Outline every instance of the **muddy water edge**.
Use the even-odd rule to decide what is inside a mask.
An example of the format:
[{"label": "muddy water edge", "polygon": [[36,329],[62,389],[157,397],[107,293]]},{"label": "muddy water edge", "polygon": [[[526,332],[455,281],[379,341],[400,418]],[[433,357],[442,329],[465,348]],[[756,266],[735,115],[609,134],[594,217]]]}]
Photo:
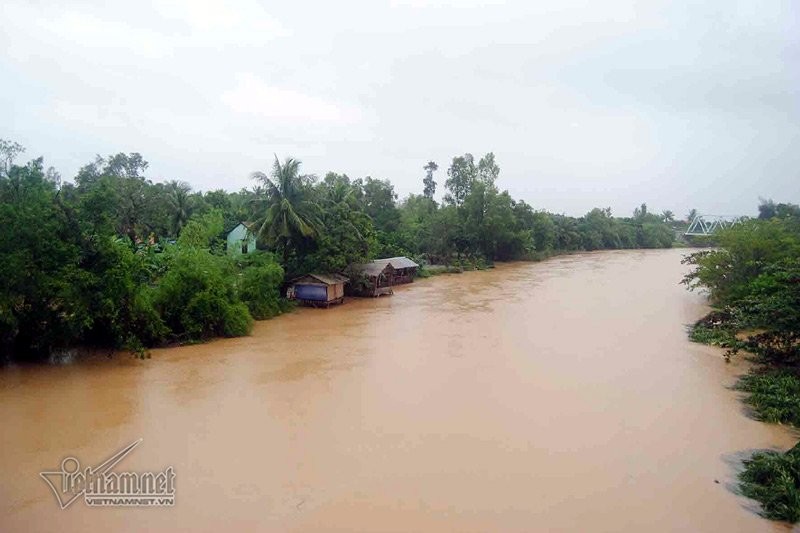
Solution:
[{"label": "muddy water edge", "polygon": [[[345,305],[325,310],[305,309],[256,325],[252,336],[152,352],[152,359],[141,361],[124,356],[92,359],[62,366],[5,368],[0,371],[1,468],[0,531],[105,529],[218,531],[224,529],[287,531],[530,531],[545,530],[642,531],[781,531],[787,527],[758,517],[755,505],[732,492],[740,459],[752,448],[789,448],[799,437],[785,428],[750,420],[731,386],[747,368],[741,359],[726,365],[717,349],[688,342],[685,327],[707,311],[704,298],[681,287],[683,250],[588,252],[540,262],[502,265],[490,271],[436,277],[399,288],[391,298],[348,300]],[[138,437],[144,440],[116,470],[149,471],[172,466],[176,473],[176,504],[170,508],[89,508],[81,501],[62,511],[38,472],[56,469],[65,455],[75,455],[86,465],[97,464]]]}]

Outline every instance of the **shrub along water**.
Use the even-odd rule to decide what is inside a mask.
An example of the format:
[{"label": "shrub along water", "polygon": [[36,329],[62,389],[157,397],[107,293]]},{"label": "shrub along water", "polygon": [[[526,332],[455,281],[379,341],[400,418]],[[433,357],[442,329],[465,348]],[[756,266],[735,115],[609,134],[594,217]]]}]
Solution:
[{"label": "shrub along water", "polygon": [[156,282],[154,305],[164,322],[176,338],[182,340],[199,340],[217,336],[235,336],[246,335],[252,325],[252,319],[247,308],[237,297],[235,269],[228,257],[211,254],[207,249],[176,249],[169,259],[171,264],[165,275]]},{"label": "shrub along water", "polygon": [[747,393],[745,403],[753,409],[755,417],[766,422],[789,424],[800,428],[800,377],[794,372],[788,369],[770,369],[749,374],[741,378],[736,385],[736,389]]},{"label": "shrub along water", "polygon": [[270,253],[244,255],[240,261],[241,277],[238,287],[239,297],[247,306],[251,315],[258,320],[268,319],[288,310],[289,306],[287,300],[280,298],[279,288],[283,280],[284,274],[283,270],[275,261]]},{"label": "shrub along water", "polygon": [[[752,354],[758,365],[738,382],[736,388],[746,393],[745,402],[751,409],[755,418],[768,422],[790,424],[800,428],[800,207],[789,204],[778,204],[778,208],[770,201],[760,205],[761,218],[737,225],[718,235],[718,249],[698,252],[684,260],[695,268],[683,280],[689,287],[706,289],[716,310],[694,325],[690,334],[692,340],[726,347],[728,358],[742,350]],[[765,517],[795,522],[800,518],[800,452],[797,446],[784,454],[775,452],[758,452],[745,462],[740,478],[741,493],[761,501]]]},{"label": "shrub along water", "polygon": [[793,523],[800,520],[800,467],[800,449],[800,443],[785,453],[770,451],[755,452],[750,458],[744,461],[744,469],[740,476],[740,488],[743,495],[761,502],[764,516],[776,520],[782,520]]}]

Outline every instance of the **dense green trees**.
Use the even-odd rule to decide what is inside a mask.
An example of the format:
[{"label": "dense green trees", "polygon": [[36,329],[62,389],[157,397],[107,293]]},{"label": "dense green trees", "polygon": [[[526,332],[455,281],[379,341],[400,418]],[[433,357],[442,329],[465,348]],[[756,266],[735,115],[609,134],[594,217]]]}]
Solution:
[{"label": "dense green trees", "polygon": [[[794,369],[800,362],[800,216],[787,216],[744,221],[716,235],[718,248],[694,253],[684,261],[694,268],[683,280],[689,288],[702,288],[708,290],[712,304],[717,308],[714,321],[701,321],[696,327],[696,335],[719,339],[727,337],[727,342],[720,342],[735,350],[744,348],[760,357],[764,362]],[[744,341],[737,340],[733,335],[739,331],[756,331]],[[709,328],[718,331],[703,332]]]},{"label": "dense green trees", "polygon": [[82,287],[87,284],[88,274],[80,269],[81,251],[76,240],[77,229],[59,205],[54,185],[45,180],[41,159],[37,159],[24,166],[10,166],[6,177],[0,180],[0,223],[4,229],[0,233],[0,277],[3,281],[0,287],[0,340],[5,346],[17,348],[28,347],[35,352],[60,344],[61,339],[74,337],[87,327],[89,320],[89,305]]},{"label": "dense green trees", "polygon": [[[220,210],[209,209],[198,194],[191,195],[199,211],[183,223],[176,243],[170,225],[170,185],[152,184],[140,174],[147,166],[138,154],[120,154],[107,159],[100,158],[82,169],[74,184],[59,184],[44,168],[40,158],[20,167],[10,163],[0,180],[0,271],[0,358],[36,359],[82,344],[126,348],[143,354],[146,347],[172,342],[194,341],[220,335],[230,336],[247,334],[254,318],[271,317],[282,309],[277,296],[284,271],[268,256],[256,264],[235,262],[222,250],[223,216]],[[178,185],[181,194],[190,195],[189,188]]]},{"label": "dense green trees", "polygon": [[353,263],[364,263],[372,257],[377,246],[377,239],[372,218],[360,206],[361,190],[346,176],[329,173],[324,182],[320,183],[313,191],[315,200],[322,207],[321,227],[325,229],[311,242],[307,241],[292,269],[292,273],[300,274],[313,271],[322,272],[341,272]]},{"label": "dense green trees", "polygon": [[773,218],[800,217],[800,206],[788,203],[776,203],[771,199],[766,200],[762,200],[759,206],[759,216],[758,218],[763,220]]},{"label": "dense green trees", "polygon": [[[300,173],[300,161],[275,159],[269,174],[254,172],[255,186],[252,190],[195,192],[187,183],[176,180],[154,183],[147,178],[148,162],[138,153],[98,156],[66,183],[39,158],[25,165],[13,164],[24,149],[16,143],[1,141],[0,150],[0,259],[0,273],[5,281],[0,291],[0,352],[3,357],[39,356],[78,344],[98,344],[137,350],[165,343],[193,341],[219,335],[239,335],[247,332],[253,320],[273,316],[285,309],[278,291],[284,280],[309,272],[334,272],[380,256],[409,255],[422,262],[447,264],[544,257],[558,251],[629,247],[670,246],[671,232],[662,219],[641,209],[633,219],[617,219],[607,210],[595,209],[580,219],[536,210],[499,189],[500,169],[492,152],[477,160],[470,154],[454,157],[448,169],[443,203],[435,201],[437,163],[428,161],[420,195],[411,195],[400,201],[390,181],[369,177],[353,179],[344,174],[329,173],[322,179]],[[252,257],[226,255],[225,234],[241,222],[247,222],[257,232],[259,253]]]},{"label": "dense green trees", "polygon": [[742,222],[718,234],[715,239],[720,248],[709,251],[702,251],[691,255],[687,262],[695,267],[684,281],[690,288],[702,287],[708,290],[714,304],[721,307],[736,305],[751,295],[753,290],[762,284],[754,282],[768,270],[780,266],[788,268],[800,255],[800,216],[781,219],[775,218],[767,220],[751,220]]},{"label": "dense green trees", "polygon": [[[592,250],[613,248],[666,247],[671,245],[674,233],[666,222],[673,215],[668,211],[659,216],[647,212],[646,204],[639,208],[632,218],[624,219],[615,218],[608,209],[594,209],[581,218],[575,218],[534,211],[525,201],[516,201],[506,192],[501,192],[496,185],[501,172],[492,153],[487,153],[476,164],[473,154],[454,157],[448,170],[443,204],[439,207],[432,198],[411,196],[399,206],[401,217],[400,233],[407,238],[401,240],[403,246],[413,254],[437,262],[448,262],[465,257],[505,260],[509,259],[542,257],[561,250]],[[431,170],[430,162],[425,168]]]},{"label": "dense green trees", "polygon": [[[284,264],[288,275],[295,276],[311,270],[326,271],[341,270],[347,265],[377,256],[411,255],[424,262],[448,264],[465,260],[505,260],[543,257],[562,250],[592,250],[613,248],[668,247],[673,241],[673,232],[665,221],[671,214],[653,215],[643,203],[631,219],[614,218],[609,210],[595,209],[579,219],[535,211],[523,201],[516,201],[497,187],[500,169],[493,154],[489,152],[476,162],[471,153],[455,157],[447,171],[444,200],[441,205],[434,200],[436,163],[431,161],[424,166],[425,174],[422,195],[410,195],[400,203],[390,181],[370,177],[352,180],[344,174],[327,173],[323,181],[311,176],[298,176],[295,168],[291,187],[293,200],[282,204],[285,208],[296,203],[305,207],[312,206],[318,231],[304,233],[300,224],[291,233],[292,246],[284,246],[262,234],[261,246],[286,252]],[[251,215],[260,221],[272,220],[268,210],[282,202],[281,195],[275,193]],[[259,181],[266,184],[264,174],[255,174]]]}]

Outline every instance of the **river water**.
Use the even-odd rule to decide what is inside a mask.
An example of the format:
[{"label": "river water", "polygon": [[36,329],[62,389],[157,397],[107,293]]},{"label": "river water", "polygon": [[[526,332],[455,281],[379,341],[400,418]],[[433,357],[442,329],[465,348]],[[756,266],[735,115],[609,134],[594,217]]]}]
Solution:
[{"label": "river water", "polygon": [[[118,356],[61,366],[8,368],[0,371],[1,456],[0,531],[114,529],[121,530],[428,531],[534,531],[538,530],[647,531],[772,531],[786,528],[758,517],[752,503],[732,493],[741,454],[755,448],[788,448],[798,438],[786,429],[749,420],[730,384],[747,368],[742,360],[726,365],[718,350],[687,342],[685,326],[706,312],[704,298],[680,287],[682,250],[587,253],[558,257],[544,262],[503,265],[491,271],[436,277],[396,289],[394,297],[356,300],[328,310],[305,309],[256,325],[253,336],[152,352],[150,361]],[[173,508],[89,508],[81,499],[63,511],[38,472],[58,469],[63,457],[73,455],[85,466],[96,465],[139,437],[144,441],[116,467],[116,471],[152,471],[175,467],[176,502]]]}]

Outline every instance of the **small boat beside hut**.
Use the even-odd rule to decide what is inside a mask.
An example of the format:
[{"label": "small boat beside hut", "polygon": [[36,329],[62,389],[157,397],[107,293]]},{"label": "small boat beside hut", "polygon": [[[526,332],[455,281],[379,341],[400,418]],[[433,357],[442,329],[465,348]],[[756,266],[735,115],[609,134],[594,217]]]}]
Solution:
[{"label": "small boat beside hut", "polygon": [[304,305],[316,307],[328,307],[333,304],[343,303],[344,299],[344,287],[349,281],[348,277],[338,274],[308,274],[293,280],[287,290],[287,298],[291,300],[295,300]]}]

